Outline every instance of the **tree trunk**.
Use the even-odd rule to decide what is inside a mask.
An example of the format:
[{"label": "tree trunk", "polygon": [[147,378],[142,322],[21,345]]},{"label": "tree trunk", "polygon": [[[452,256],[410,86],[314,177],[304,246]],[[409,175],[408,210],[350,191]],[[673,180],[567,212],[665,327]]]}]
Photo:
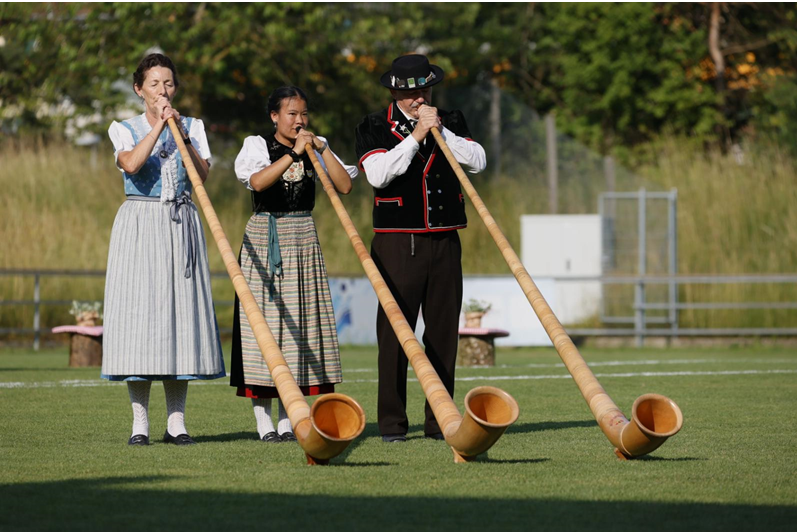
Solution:
[{"label": "tree trunk", "polygon": [[720,48],[720,37],[721,13],[722,3],[716,2],[711,4],[711,13],[708,45],[710,54],[715,65],[716,74],[716,78],[715,82],[717,91],[724,100],[725,82],[724,74],[725,70],[725,65],[724,56]]},{"label": "tree trunk", "polygon": [[[724,55],[720,47],[721,27],[721,11],[724,3],[715,2],[711,4],[711,11],[708,46],[710,54],[714,63],[716,72],[715,85],[716,90],[719,97],[719,107],[723,120],[727,119],[729,114],[726,103],[726,95],[725,66]],[[717,127],[718,133],[722,140],[720,144],[723,150],[731,143],[731,134],[724,122]]]},{"label": "tree trunk", "polygon": [[495,78],[491,78],[490,103],[489,122],[491,143],[493,175],[498,176],[502,173],[501,140],[501,91]]}]

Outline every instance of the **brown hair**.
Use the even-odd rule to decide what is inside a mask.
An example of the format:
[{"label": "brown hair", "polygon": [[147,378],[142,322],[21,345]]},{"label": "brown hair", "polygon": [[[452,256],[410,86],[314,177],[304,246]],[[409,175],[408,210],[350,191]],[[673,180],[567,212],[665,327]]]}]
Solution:
[{"label": "brown hair", "polygon": [[167,56],[159,53],[152,53],[142,59],[133,75],[134,86],[141,88],[143,85],[147,73],[151,68],[159,66],[161,67],[168,68],[172,71],[175,88],[179,87],[179,81],[175,65]]}]

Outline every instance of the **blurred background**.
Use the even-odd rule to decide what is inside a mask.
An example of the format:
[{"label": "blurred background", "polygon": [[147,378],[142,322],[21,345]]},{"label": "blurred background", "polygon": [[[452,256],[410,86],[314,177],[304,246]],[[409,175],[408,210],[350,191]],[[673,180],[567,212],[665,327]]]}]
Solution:
[{"label": "blurred background", "polygon": [[[487,149],[488,169],[472,181],[534,278],[595,277],[574,295],[551,287],[555,310],[577,304],[589,311],[574,314],[569,324],[585,330],[667,329],[670,337],[693,330],[797,331],[797,181],[797,5],[790,3],[749,4],[715,3],[551,4],[517,3],[203,4],[138,3],[0,4],[0,303],[0,340],[26,339],[37,330],[74,321],[67,313],[72,300],[102,300],[110,229],[124,193],[106,132],[111,121],[128,118],[144,110],[132,90],[132,74],[143,55],[158,50],[174,59],[182,83],[173,106],[184,115],[204,119],[214,159],[208,190],[233,247],[238,250],[251,208],[249,193],[235,178],[232,165],[245,137],[271,131],[265,108],[268,93],[284,83],[302,87],[310,97],[311,130],[326,137],[343,160],[354,164],[354,128],[365,115],[388,105],[391,96],[377,81],[397,55],[421,52],[445,70],[445,81],[434,88],[434,105],[465,112],[473,137]],[[319,193],[314,214],[328,269],[332,277],[361,276],[361,268],[327,199]],[[469,229],[462,231],[465,272],[472,276],[509,275],[506,265],[468,202]],[[564,234],[575,218],[539,218],[524,236],[523,215],[593,215],[597,236],[547,243],[535,239],[535,233]],[[372,190],[362,174],[344,201],[367,245],[371,238]],[[213,280],[220,327],[230,328],[232,287],[224,274]],[[665,275],[661,283],[606,284],[606,277]],[[224,270],[214,244],[207,233],[212,270]],[[47,274],[52,270],[78,270],[82,275]],[[573,250],[593,249],[591,257],[572,256]],[[561,266],[539,258],[561,257]]]}]

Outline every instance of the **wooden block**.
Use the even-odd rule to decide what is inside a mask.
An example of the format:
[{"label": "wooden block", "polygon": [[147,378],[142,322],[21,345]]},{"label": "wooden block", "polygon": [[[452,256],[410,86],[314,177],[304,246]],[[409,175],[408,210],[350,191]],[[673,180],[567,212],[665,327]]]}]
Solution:
[{"label": "wooden block", "polygon": [[76,333],[71,333],[69,367],[90,367],[102,365],[102,336],[97,337]]}]

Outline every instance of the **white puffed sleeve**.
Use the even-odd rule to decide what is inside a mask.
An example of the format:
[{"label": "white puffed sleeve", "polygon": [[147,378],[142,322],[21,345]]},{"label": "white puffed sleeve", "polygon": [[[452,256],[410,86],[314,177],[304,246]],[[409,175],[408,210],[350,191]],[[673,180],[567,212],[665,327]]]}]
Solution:
[{"label": "white puffed sleeve", "polygon": [[131,131],[120,123],[115,121],[113,121],[109,128],[108,133],[111,141],[114,147],[114,156],[117,167],[122,173],[124,171],[119,164],[118,157],[121,152],[131,151],[136,146]]},{"label": "white puffed sleeve", "polygon": [[203,121],[200,119],[194,118],[191,122],[190,129],[188,135],[191,140],[192,146],[194,146],[201,158],[207,161],[210,161],[211,155]]},{"label": "white puffed sleeve", "polygon": [[235,172],[239,181],[246,185],[249,190],[253,190],[250,184],[251,177],[271,164],[267,146],[265,140],[260,136],[250,136],[245,139],[243,146],[235,161]]},{"label": "white puffed sleeve", "polygon": [[[358,174],[359,170],[357,166],[347,165],[331,150],[328,143],[324,137],[318,136],[317,138],[326,144],[327,144],[327,149],[329,149],[332,154],[343,167],[353,180]],[[320,163],[326,172],[328,173],[328,170],[322,157],[315,149],[314,151]]]}]

